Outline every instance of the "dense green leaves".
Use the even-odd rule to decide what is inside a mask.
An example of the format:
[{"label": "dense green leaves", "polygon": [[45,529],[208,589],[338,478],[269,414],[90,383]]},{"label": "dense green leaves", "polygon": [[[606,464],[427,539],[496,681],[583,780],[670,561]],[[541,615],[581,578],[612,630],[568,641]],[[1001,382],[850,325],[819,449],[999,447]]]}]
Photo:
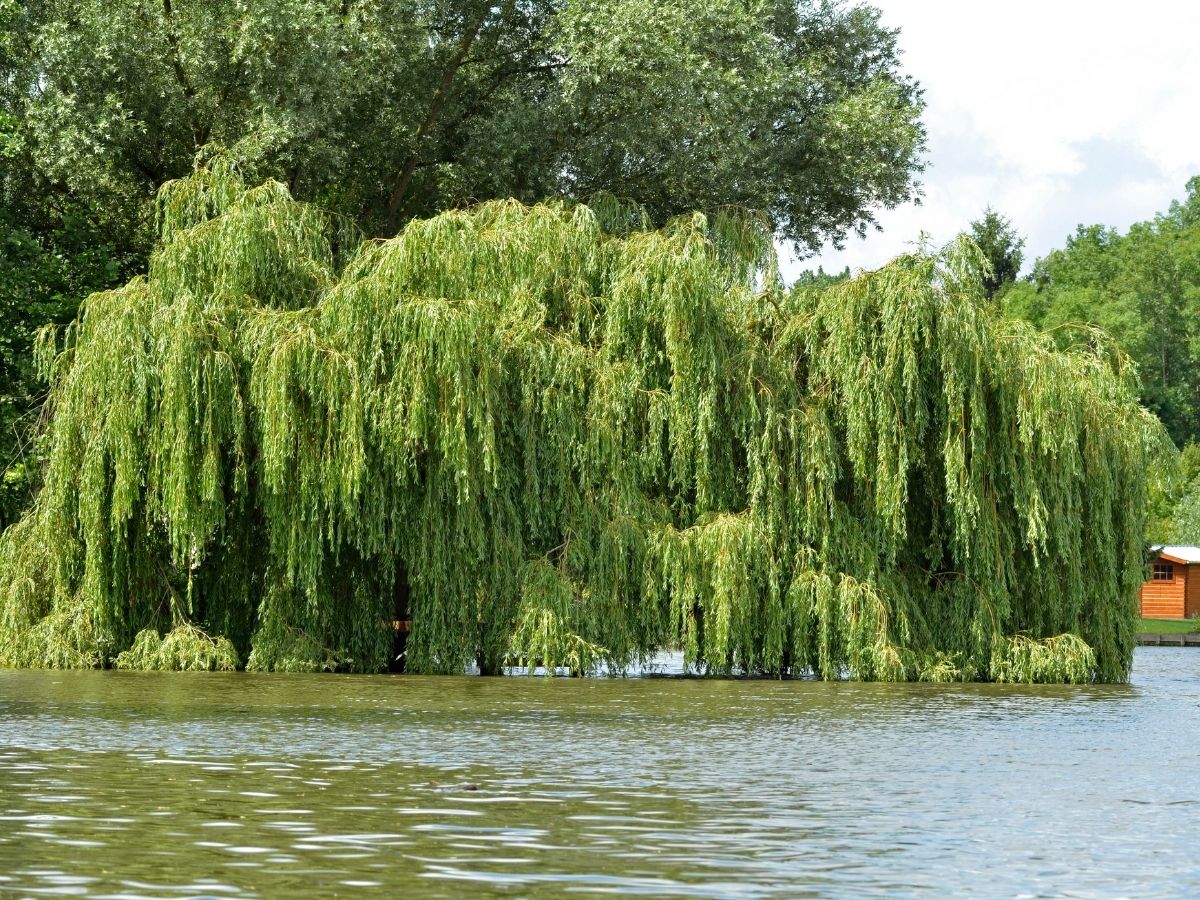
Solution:
[{"label": "dense green leaves", "polygon": [[160,240],[146,277],[89,298],[75,324],[44,339],[41,357],[51,376],[45,486],[27,517],[0,537],[0,664],[225,667],[235,658],[254,669],[375,671],[387,662],[393,618],[412,618],[408,667],[430,673],[535,661],[586,671],[602,661],[617,669],[664,646],[681,646],[689,663],[712,672],[800,673],[873,679],[1124,680],[1132,657],[1147,457],[1161,440],[1157,423],[1136,404],[1129,364],[1097,348],[1063,353],[1027,326],[1002,320],[982,302],[983,260],[971,243],[904,257],[877,273],[783,293],[775,280],[771,227],[759,219],[689,216],[649,230],[636,207],[496,202],[411,223],[394,240],[356,244],[343,223],[293,199],[281,183],[244,189],[226,159],[166,188],[159,199]]},{"label": "dense green leaves", "polygon": [[1029,283],[1018,283],[1004,300],[1009,311],[1055,333],[1062,346],[1078,346],[1094,341],[1094,333],[1077,325],[1100,327],[1137,362],[1140,372],[1142,401],[1160,417],[1178,446],[1200,439],[1200,179],[1191,180],[1186,200],[1150,221],[1135,224],[1125,235],[1100,226],[1080,227],[1063,248],[1038,261]]},{"label": "dense green leaves", "polygon": [[984,278],[985,294],[989,300],[994,300],[1010,287],[1017,280],[1023,260],[1024,239],[1017,234],[1010,221],[989,207],[981,219],[971,223],[969,235],[982,252],[988,263],[990,271]]},{"label": "dense green leaves", "polygon": [[210,143],[238,147],[248,162],[288,184],[293,193],[351,216],[372,233],[392,234],[408,218],[499,196],[535,201],[555,194],[585,198],[602,191],[637,201],[659,222],[696,208],[711,212],[729,204],[766,211],[782,236],[811,248],[872,224],[874,211],[912,198],[924,143],[919,89],[899,72],[896,37],[869,7],[802,0],[587,0],[532,0],[528,2],[325,0],[29,0],[2,0],[0,18],[11,30],[3,58],[7,94],[0,110],[14,117],[20,161],[51,185],[119,217],[128,236],[147,225],[147,205],[161,183],[189,173],[196,152]]},{"label": "dense green leaves", "polygon": [[18,211],[0,209],[0,474],[0,526],[14,522],[31,500],[39,460],[33,437],[44,388],[34,372],[32,349],[36,330],[49,322],[64,324],[74,318],[81,298],[92,291],[114,286],[125,269],[121,257],[90,222],[80,219],[69,207],[48,219],[24,220]]},{"label": "dense green leaves", "polygon": [[41,392],[31,374],[30,337],[42,324],[69,322],[83,297],[144,271],[155,233],[153,202],[158,189],[224,147],[256,181],[269,176],[287,184],[291,193],[350,219],[368,234],[394,235],[408,220],[492,198],[594,198],[602,193],[632,200],[657,224],[697,208],[713,213],[729,205],[765,211],[780,236],[811,248],[870,226],[876,210],[914,197],[924,144],[919,88],[899,72],[897,38],[869,7],[802,0],[587,0],[435,0],[0,0],[0,524],[12,521],[28,502],[39,463],[30,438]]},{"label": "dense green leaves", "polygon": [[1191,544],[1200,542],[1200,488],[1196,481],[1195,449],[1186,449],[1200,441],[1200,179],[1190,181],[1185,201],[1173,203],[1167,213],[1134,225],[1125,234],[1100,226],[1079,227],[1063,248],[1038,261],[1029,280],[1016,283],[1003,297],[1004,308],[1053,334],[1060,347],[1082,347],[1110,340],[1138,364],[1141,401],[1159,416],[1176,444],[1185,449],[1181,473],[1173,460],[1151,472],[1147,533],[1148,541]]}]

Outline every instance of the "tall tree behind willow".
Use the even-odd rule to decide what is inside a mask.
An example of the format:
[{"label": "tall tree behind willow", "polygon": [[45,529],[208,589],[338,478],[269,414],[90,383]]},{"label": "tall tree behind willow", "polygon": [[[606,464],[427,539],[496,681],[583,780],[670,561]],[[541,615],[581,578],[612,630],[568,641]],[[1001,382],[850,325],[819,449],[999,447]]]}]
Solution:
[{"label": "tall tree behind willow", "polygon": [[810,247],[871,226],[875,209],[912,199],[924,144],[919,88],[898,70],[897,32],[884,27],[871,7],[809,0],[712,0],[663,3],[656,0],[436,0],[245,0],[6,0],[1,5],[11,35],[6,76],[24,158],[51,183],[108,209],[125,211],[130,227],[147,224],[146,206],[161,183],[189,173],[196,152],[210,142],[243,146],[265,173],[284,181],[297,197],[319,200],[377,234],[394,234],[408,218],[491,198],[585,197],[601,191],[639,202],[656,223],[686,211],[732,205],[766,211],[782,237]]},{"label": "tall tree behind willow", "polygon": [[1133,649],[1147,461],[1161,429],[1138,404],[1128,360],[1101,347],[1063,353],[1027,325],[1003,319],[983,302],[980,251],[966,240],[847,281],[780,290],[769,221],[693,214],[655,231],[643,210],[610,200],[528,206],[505,200],[410,223],[396,239],[358,244],[348,223],[292,198],[278,181],[247,190],[221,161],[163,189],[159,204],[160,241],[146,276],[89,298],[75,323],[43,334],[39,360],[50,379],[45,486],[27,516],[0,537],[0,664],[375,670],[385,665],[396,615],[412,618],[407,660],[414,671],[458,672],[468,661],[620,668],[665,646],[682,646],[688,663],[711,672],[816,673],[825,678],[1122,681]]}]

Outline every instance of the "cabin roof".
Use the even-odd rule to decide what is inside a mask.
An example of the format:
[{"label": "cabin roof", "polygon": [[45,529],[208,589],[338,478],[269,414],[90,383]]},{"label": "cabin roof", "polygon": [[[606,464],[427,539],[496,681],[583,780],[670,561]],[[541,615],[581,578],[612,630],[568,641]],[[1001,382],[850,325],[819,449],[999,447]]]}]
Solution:
[{"label": "cabin roof", "polygon": [[1150,548],[1155,555],[1180,564],[1200,564],[1200,547],[1190,546],[1166,546],[1160,545]]}]

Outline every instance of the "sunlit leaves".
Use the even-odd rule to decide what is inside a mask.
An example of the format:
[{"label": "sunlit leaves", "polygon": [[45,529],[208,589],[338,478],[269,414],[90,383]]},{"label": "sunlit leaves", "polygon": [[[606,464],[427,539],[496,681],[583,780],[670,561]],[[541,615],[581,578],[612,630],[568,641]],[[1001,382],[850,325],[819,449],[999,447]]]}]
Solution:
[{"label": "sunlit leaves", "polygon": [[619,670],[663,647],[682,647],[688,665],[712,673],[815,674],[823,678],[1057,681],[1124,680],[1131,662],[1147,458],[1163,439],[1154,419],[1137,406],[1129,365],[1101,348],[1065,354],[1031,328],[1002,319],[982,301],[980,254],[969,242],[903,257],[877,273],[784,294],[776,283],[770,230],[757,218],[686,216],[652,231],[634,207],[496,202],[412,223],[395,240],[362,243],[343,267],[349,232],[273,183],[248,190],[221,160],[160,195],[161,240],[146,278],[88,300],[77,323],[41,345],[52,379],[46,484],[28,517],[0,538],[0,664],[166,667],[376,671],[388,662],[394,620],[411,620],[406,663],[415,672],[459,672],[467,665]]}]

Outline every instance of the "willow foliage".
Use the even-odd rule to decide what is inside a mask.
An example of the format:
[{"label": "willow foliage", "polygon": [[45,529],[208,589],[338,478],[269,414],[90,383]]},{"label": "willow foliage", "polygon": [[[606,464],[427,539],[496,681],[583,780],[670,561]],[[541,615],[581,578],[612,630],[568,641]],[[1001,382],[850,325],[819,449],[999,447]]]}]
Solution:
[{"label": "willow foliage", "polygon": [[44,336],[39,356],[51,381],[44,486],[31,512],[0,539],[0,664],[376,671],[388,663],[394,618],[412,618],[406,665],[420,672],[458,672],[469,662],[620,669],[664,646],[683,646],[688,662],[713,673],[815,673],[824,678],[1057,681],[1126,679],[1134,640],[1134,596],[1142,575],[1143,470],[1161,435],[1137,403],[1129,366],[1101,350],[1063,353],[1028,326],[999,319],[981,301],[981,259],[969,242],[902,257],[882,270],[827,288],[778,289],[769,230],[754,219],[694,216],[651,231],[636,211],[608,201],[590,206],[496,202],[414,223],[388,242],[366,242],[273,182],[247,189],[222,162],[166,187],[159,198],[160,241],[146,277],[88,299],[74,325]]}]

